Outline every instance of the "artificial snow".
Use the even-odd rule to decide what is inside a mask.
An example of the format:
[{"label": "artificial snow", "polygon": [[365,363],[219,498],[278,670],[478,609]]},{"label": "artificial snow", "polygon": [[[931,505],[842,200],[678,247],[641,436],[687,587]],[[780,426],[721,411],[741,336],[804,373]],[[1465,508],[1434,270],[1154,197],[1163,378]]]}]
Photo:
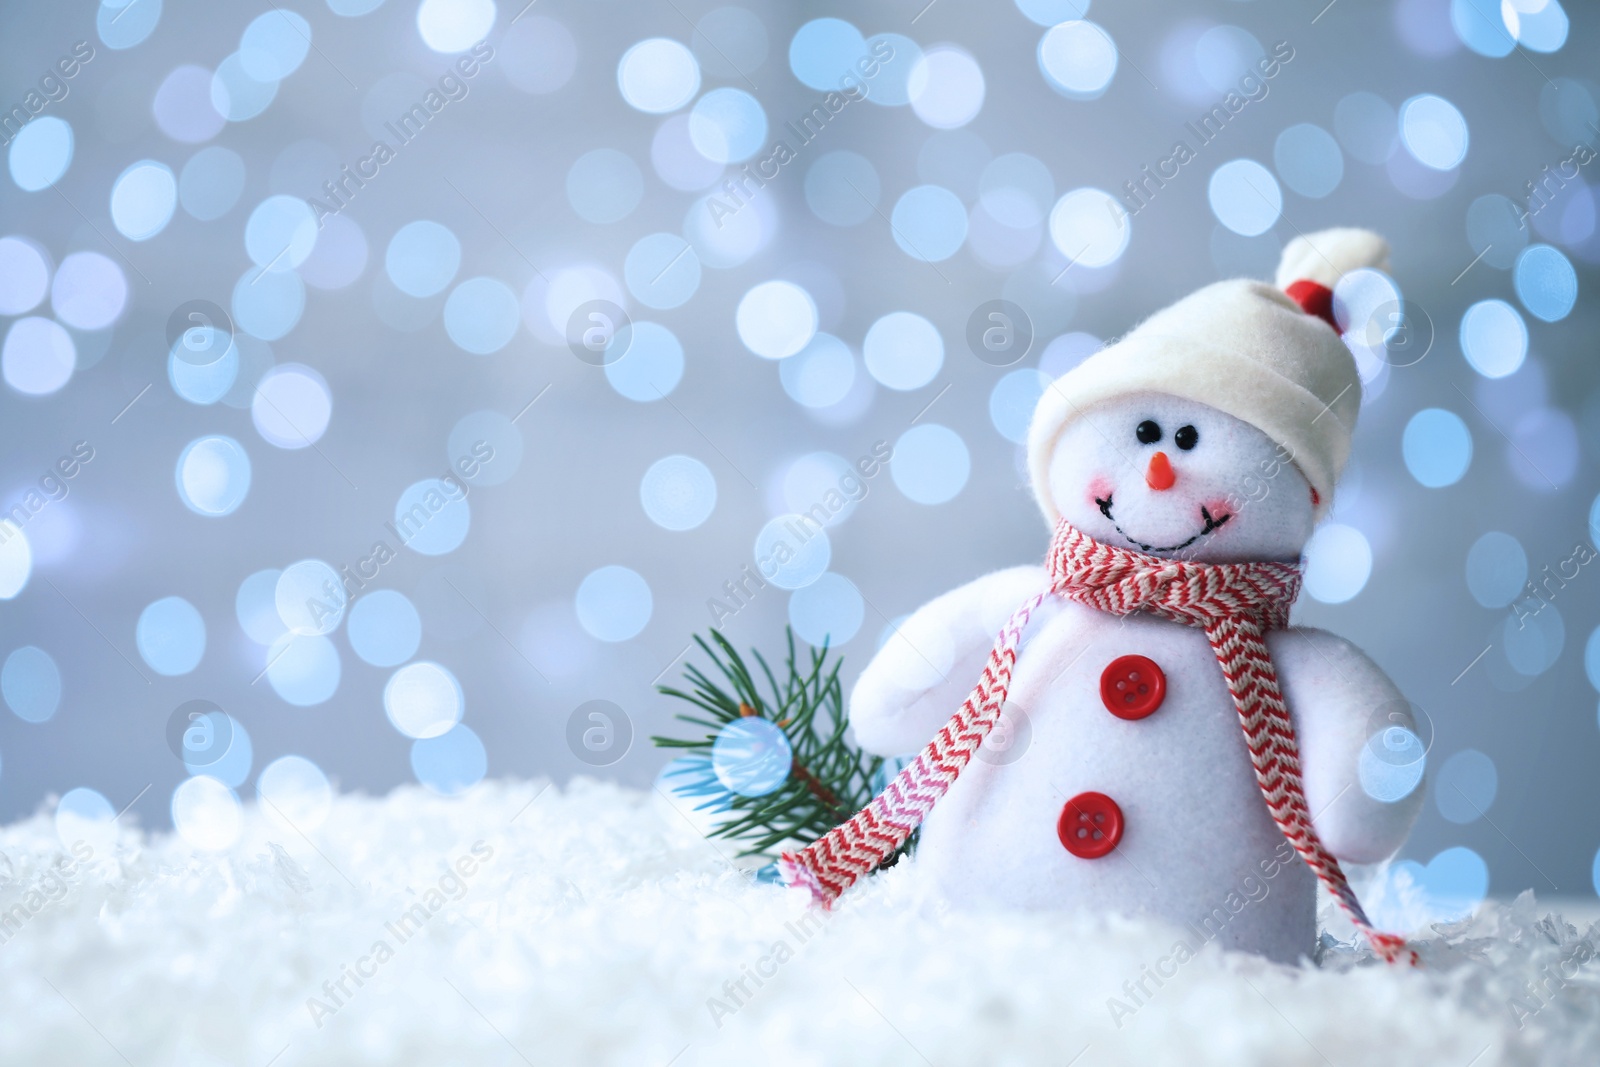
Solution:
[{"label": "artificial snow", "polygon": [[1434,1064],[1451,1065],[1592,1063],[1600,1044],[1599,923],[1578,930],[1523,898],[1485,906],[1474,920],[1425,932],[1423,968],[1387,967],[1354,948],[1331,944],[1318,964],[1284,967],[1206,947],[1180,964],[1172,952],[1183,930],[1082,914],[954,914],[926,896],[913,860],[869,880],[828,915],[808,908],[804,893],[757,881],[725,842],[706,842],[662,795],[579,779],[567,786],[491,781],[454,800],[408,786],[380,799],[341,795],[317,826],[247,804],[239,839],[221,852],[199,852],[180,835],[71,824],[37,816],[0,831],[0,1064],[14,1065],[475,1065],[954,1064]]}]

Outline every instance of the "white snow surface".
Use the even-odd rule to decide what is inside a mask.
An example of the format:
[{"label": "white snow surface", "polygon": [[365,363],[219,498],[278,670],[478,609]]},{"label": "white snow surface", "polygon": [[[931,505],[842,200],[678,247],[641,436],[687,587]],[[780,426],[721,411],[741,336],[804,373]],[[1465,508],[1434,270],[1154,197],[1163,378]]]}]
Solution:
[{"label": "white snow surface", "polygon": [[[1600,922],[1577,930],[1524,896],[1455,926],[1424,930],[1422,968],[1389,967],[1346,945],[1332,944],[1319,964],[1282,967],[1207,946],[1135,1005],[1123,987],[1169,953],[1182,931],[1157,924],[1077,914],[955,913],[934,901],[919,882],[914,860],[871,878],[824,920],[799,892],[755,881],[725,842],[706,842],[661,795],[579,778],[568,785],[492,780],[453,800],[407,786],[383,798],[341,794],[323,824],[303,831],[249,803],[239,841],[222,852],[199,852],[179,836],[118,825],[56,886],[48,872],[69,852],[46,813],[0,830],[0,914],[21,904],[21,926],[0,933],[0,1065],[461,1065],[974,1064],[1452,1065],[1592,1063],[1600,1041]],[[398,934],[393,924],[417,904],[425,916]],[[337,986],[349,966],[372,976]],[[1110,997],[1134,1009],[1113,1020]]]}]

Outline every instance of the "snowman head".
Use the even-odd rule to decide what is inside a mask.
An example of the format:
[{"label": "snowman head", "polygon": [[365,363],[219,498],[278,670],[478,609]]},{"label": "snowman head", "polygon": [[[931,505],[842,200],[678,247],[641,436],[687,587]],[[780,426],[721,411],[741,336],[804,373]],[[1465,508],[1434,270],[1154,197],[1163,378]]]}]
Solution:
[{"label": "snowman head", "polygon": [[1380,237],[1362,230],[1330,230],[1295,239],[1286,247],[1275,284],[1243,279],[1213,283],[1153,315],[1119,341],[1095,353],[1047,387],[1034,414],[1027,445],[1031,481],[1042,512],[1052,525],[1062,517],[1097,540],[1158,555],[1213,561],[1293,559],[1331,505],[1335,485],[1347,459],[1362,391],[1353,356],[1343,341],[1337,285],[1344,273],[1385,264],[1388,247]]},{"label": "snowman head", "polygon": [[1205,404],[1169,394],[1142,392],[1103,401],[1066,426],[1056,441],[1048,470],[1050,497],[1062,518],[1101,542],[1161,556],[1215,562],[1295,559],[1312,531],[1320,496],[1279,444],[1251,424]]}]

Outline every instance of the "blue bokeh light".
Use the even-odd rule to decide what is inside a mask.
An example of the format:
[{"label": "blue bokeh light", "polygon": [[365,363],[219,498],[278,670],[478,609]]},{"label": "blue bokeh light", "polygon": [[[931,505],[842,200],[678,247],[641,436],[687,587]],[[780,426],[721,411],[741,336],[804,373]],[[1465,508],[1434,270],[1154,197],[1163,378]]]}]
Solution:
[{"label": "blue bokeh light", "polygon": [[1387,162],[1399,146],[1398,116],[1394,108],[1377,94],[1360,90],[1342,97],[1334,109],[1334,131],[1345,151],[1361,162],[1377,165]]},{"label": "blue bokeh light", "polygon": [[653,598],[649,584],[638,572],[620,565],[607,565],[590,572],[581,582],[576,592],[574,604],[580,625],[592,636],[602,641],[615,643],[629,640],[639,634],[649,622],[653,611]]},{"label": "blue bokeh light", "polygon": [[796,590],[815,582],[826,572],[832,557],[830,540],[826,532],[818,526],[815,520],[799,514],[784,514],[769,520],[758,532],[754,542],[753,555],[760,574],[778,588]]},{"label": "blue bokeh light", "polygon": [[201,221],[212,221],[228,213],[239,200],[245,184],[246,168],[242,159],[235,151],[219,146],[209,146],[200,150],[184,164],[178,178],[178,196],[180,204],[189,215]]},{"label": "blue bokeh light", "polygon": [[11,141],[8,158],[10,176],[21,190],[32,192],[48,188],[63,176],[70,165],[74,152],[74,134],[71,125],[65,120],[55,116],[43,116],[25,124]]},{"label": "blue bokeh light", "polygon": [[1282,194],[1276,180],[1268,169],[1253,160],[1240,159],[1223,164],[1211,176],[1208,187],[1208,197],[1212,210],[1218,221],[1233,232],[1248,237],[1258,236],[1272,228],[1282,213]]},{"label": "blue bokeh light", "polygon": [[1491,530],[1481,535],[1469,549],[1465,564],[1466,581],[1473,598],[1484,607],[1496,609],[1506,607],[1521,595],[1529,573],[1527,555],[1521,543],[1513,536],[1504,532]]},{"label": "blue bokeh light", "polygon": [[989,413],[991,421],[1003,438],[1018,444],[1025,442],[1034,411],[1044,392],[1051,384],[1050,376],[1034,368],[1019,368],[1006,373],[994,386],[989,396]]},{"label": "blue bokeh light", "polygon": [[656,309],[674,308],[686,303],[699,287],[701,279],[701,263],[692,246],[680,236],[667,233],[654,233],[639,239],[628,252],[624,266],[624,277],[630,293],[643,305]]},{"label": "blue bokeh light", "polygon": [[177,208],[177,180],[167,165],[151,160],[142,160],[127,167],[113,183],[110,201],[110,215],[115,229],[135,243],[150,239],[164,230]]},{"label": "blue bokeh light", "polygon": [[251,640],[260,645],[271,645],[288,631],[276,607],[276,588],[282,570],[269,568],[254,572],[241,582],[235,597],[235,614],[240,627]]},{"label": "blue bokeh light", "polygon": [[844,400],[855,382],[856,366],[853,354],[844,342],[831,334],[819,332],[800,353],[779,362],[780,381],[786,393],[797,403],[809,409],[827,408]]},{"label": "blue bokeh light", "polygon": [[783,471],[780,485],[775,486],[781,496],[782,510],[806,516],[827,528],[844,522],[855,512],[867,491],[858,469],[850,461],[835,453],[820,451],[801,455]]},{"label": "blue bokeh light", "polygon": [[717,488],[715,478],[709,468],[698,460],[686,455],[670,455],[658,460],[647,469],[640,483],[640,500],[645,514],[656,525],[671,531],[686,531],[702,525],[711,515],[717,501]]},{"label": "blue bokeh light", "polygon": [[930,506],[945,503],[959,494],[967,482],[971,469],[970,451],[957,431],[936,423],[924,423],[907,431],[895,442],[890,473],[896,487],[912,502]]},{"label": "blue bokeh light", "polygon": [[708,159],[720,163],[738,163],[750,158],[765,145],[768,128],[767,116],[756,98],[743,90],[730,87],[723,87],[709,91],[697,101],[689,115],[689,136],[696,149]]},{"label": "blue bokeh light", "polygon": [[625,52],[618,64],[617,81],[623,99],[632,107],[649,114],[663,114],[679,109],[693,98],[701,83],[701,72],[692,52],[680,42],[666,38],[652,38],[635,44]]},{"label": "blue bokeh light", "polygon": [[1028,19],[1041,27],[1050,27],[1062,22],[1086,17],[1091,5],[1091,0],[1015,0],[1016,8]]},{"label": "blue bokeh light", "polygon": [[1504,3],[1500,0],[1450,0],[1450,18],[1453,27],[1463,43],[1474,52],[1492,58],[1507,56],[1516,47],[1516,40],[1507,30],[1502,14]]},{"label": "blue bokeh light", "polygon": [[788,606],[789,622],[798,637],[815,647],[838,647],[848,642],[859,632],[865,616],[865,602],[857,587],[844,576],[827,571],[814,582],[791,593]]},{"label": "blue bokeh light", "polygon": [[838,88],[866,93],[868,101],[880,106],[895,107],[908,105],[911,99],[910,80],[923,54],[919,45],[909,37],[895,33],[881,33],[867,40],[867,55],[860,58],[850,76],[840,76]]},{"label": "blue bokeh light", "polygon": [[474,277],[464,281],[453,290],[444,305],[443,320],[447,334],[456,345],[466,351],[478,355],[488,355],[499,351],[511,342],[520,324],[520,306],[517,296],[502,282],[492,277]]},{"label": "blue bokeh light", "polygon": [[868,330],[863,341],[862,353],[865,366],[875,380],[891,389],[908,392],[926,385],[938,374],[944,362],[944,344],[937,328],[925,318],[912,312],[896,311],[879,318]]},{"label": "blue bokeh light", "polygon": [[444,290],[454,278],[460,266],[461,256],[460,242],[447,227],[429,220],[418,220],[401,227],[390,240],[385,256],[385,270],[395,287],[410,296],[419,298],[431,296]]},{"label": "blue bokeh light", "polygon": [[232,296],[232,312],[235,323],[246,332],[260,340],[275,341],[287,335],[298,323],[305,307],[305,286],[300,276],[293,271],[268,271],[253,266],[241,276],[234,288]]},{"label": "blue bokeh light", "polygon": [[58,319],[65,325],[79,330],[94,331],[113,325],[125,310],[129,293],[126,278],[119,266],[101,253],[84,251],[71,253],[61,261],[51,286],[51,305]]},{"label": "blue bokeh light", "polygon": [[[230,342],[222,356],[209,363],[197,365],[172,353],[168,355],[168,374],[175,393],[190,403],[201,405],[211,405],[224,398],[232,388],[239,374],[241,361],[238,347]],[[181,338],[174,347],[184,343]]]},{"label": "blue bokeh light", "polygon": [[146,40],[159,23],[163,10],[163,0],[129,0],[122,4],[102,1],[96,11],[96,30],[101,41],[111,50],[125,50],[136,46]]},{"label": "blue bokeh light", "polygon": [[334,695],[340,683],[342,672],[340,656],[333,642],[327,636],[286,633],[275,641],[266,651],[266,679],[279,697],[293,706],[308,707],[324,703]]},{"label": "blue bokeh light", "polygon": [[1466,230],[1474,255],[1482,257],[1483,262],[1498,269],[1508,269],[1529,240],[1528,228],[1522,219],[1524,208],[1506,196],[1495,193],[1478,197],[1470,205],[1466,214]]},{"label": "blue bokeh light", "polygon": [[[218,758],[202,763],[184,765],[191,774],[203,774],[216,779],[231,788],[237,788],[249,778],[254,756],[252,743],[245,727],[237,718],[230,715],[228,719],[228,747]],[[226,713],[212,712],[213,715]]]},{"label": "blue bokeh light", "polygon": [[404,545],[424,555],[433,556],[446,554],[458,548],[467,536],[471,523],[471,508],[463,489],[449,484],[442,479],[431,478],[415,482],[402,492],[395,506],[394,527]]},{"label": "blue bokeh light", "polygon": [[47,252],[32,240],[21,236],[9,235],[0,238],[0,315],[13,316],[25,314],[37,306],[49,290],[51,266]]},{"label": "blue bokeh light", "polygon": [[415,740],[444,735],[460,721],[464,713],[465,698],[462,688],[453,673],[438,663],[422,661],[405,665],[392,674],[383,691],[383,704],[390,723],[402,734]]},{"label": "blue bokeh light", "polygon": [[323,770],[309,759],[298,755],[286,755],[272,761],[259,774],[256,784],[257,795],[269,815],[288,822],[293,829],[303,833],[316,829],[324,823],[331,809],[334,795],[332,786]]},{"label": "blue bokeh light", "polygon": [[157,124],[168,137],[185,144],[198,144],[214,138],[226,124],[226,120],[212,105],[210,97],[212,70],[193,64],[183,64],[170,71],[157,90],[151,107]]},{"label": "blue bokeh light", "polygon": [[578,157],[568,170],[566,181],[566,197],[576,213],[586,221],[601,224],[616,222],[628,216],[638,205],[644,193],[643,177],[637,165],[627,154],[614,149],[603,148],[590,151]]},{"label": "blue bokeh light", "polygon": [[212,106],[230,122],[243,122],[256,117],[266,110],[276,97],[279,83],[271,80],[265,81],[255,78],[246,70],[242,56],[236,52],[223,59],[214,72],[210,92]]},{"label": "blue bokeh light", "polygon": [[1466,122],[1459,109],[1443,98],[1433,94],[1423,94],[1406,100],[1399,109],[1399,127],[1401,139],[1414,158],[1429,168],[1440,171],[1449,171],[1459,166],[1467,154],[1470,139]]},{"label": "blue bokeh light", "polygon": [[525,447],[523,436],[513,420],[497,411],[478,411],[463,416],[451,430],[446,442],[447,461],[458,476],[473,486],[492,486],[504,484],[514,476],[522,463]]},{"label": "blue bokeh light", "polygon": [[998,222],[1014,229],[1023,229],[1040,225],[1047,216],[1055,197],[1054,179],[1046,165],[1035,157],[1022,153],[1008,153],[995,158],[984,166],[979,179],[980,202],[985,211]]},{"label": "blue bokeh light", "polygon": [[487,36],[496,19],[497,7],[494,0],[423,0],[417,10],[416,20],[417,30],[424,44],[435,52],[451,54],[465,51]]},{"label": "blue bokeh light", "polygon": [[275,608],[284,625],[291,632],[301,635],[320,635],[333,632],[341,624],[348,606],[348,592],[339,573],[331,564],[319,559],[303,559],[284,568],[278,577],[273,596]]},{"label": "blue bokeh light", "polygon": [[1473,452],[1472,437],[1463,420],[1452,412],[1437,408],[1428,408],[1418,412],[1407,423],[1402,439],[1402,453],[1407,468],[1414,478],[1425,487],[1440,488],[1452,485],[1461,479],[1469,467]]},{"label": "blue bokeh light", "polygon": [[784,359],[802,351],[812,340],[819,325],[819,313],[814,299],[806,289],[792,281],[774,280],[758,284],[750,288],[741,299],[735,313],[735,326],[741,340],[754,354],[767,359]]},{"label": "blue bokeh light", "polygon": [[308,258],[317,240],[318,228],[315,216],[307,201],[300,197],[279,194],[266,198],[250,213],[245,230],[245,248],[253,262],[267,271],[286,271],[299,266]]},{"label": "blue bokeh light", "polygon": [[1545,0],[1541,3],[1531,4],[1525,0],[1521,3],[1502,3],[1502,18],[1521,46],[1536,52],[1551,53],[1559,50],[1566,42],[1570,27],[1570,20],[1559,0]]},{"label": "blue bokeh light", "polygon": [[867,42],[859,30],[849,22],[832,17],[814,19],[804,24],[795,32],[789,47],[789,65],[796,78],[805,86],[820,91],[839,90],[843,78],[857,74],[856,62],[868,53]]},{"label": "blue bokeh light", "polygon": [[242,34],[239,50],[240,61],[246,73],[260,82],[274,82],[283,79],[299,68],[312,46],[312,33],[310,25],[303,16],[289,9],[278,8],[265,12],[251,21]]},{"label": "blue bokeh light", "polygon": [[41,648],[30,645],[15,649],[7,656],[0,670],[0,692],[7,706],[22,720],[32,723],[42,723],[54,716],[60,704],[62,693],[61,673],[53,657]]},{"label": "blue bokeh light", "polygon": [[1530,607],[1520,613],[1515,611],[1507,617],[1500,628],[1501,642],[1505,658],[1517,674],[1530,678],[1543,674],[1556,664],[1565,646],[1565,623],[1558,606],[1535,598]]},{"label": "blue bokeh light", "polygon": [[57,834],[63,845],[70,847],[79,842],[91,842],[96,845],[113,837],[116,812],[106,797],[96,790],[85,787],[76,787],[66,791],[57,803],[54,818]]},{"label": "blue bokeh light", "polygon": [[417,740],[411,745],[410,765],[417,780],[432,792],[447,797],[460,796],[484,779],[487,773],[487,751],[477,734],[464,724],[459,724],[441,736]]},{"label": "blue bokeh light", "polygon": [[1578,279],[1570,260],[1558,250],[1546,244],[1538,244],[1527,248],[1517,257],[1513,271],[1514,284],[1519,299],[1531,314],[1545,322],[1555,322],[1565,318],[1574,307],[1578,294]]},{"label": "blue bokeh light", "polygon": [[638,320],[617,334],[618,342],[626,340],[626,351],[622,358],[607,364],[604,369],[607,381],[616,392],[630,400],[642,403],[658,400],[672,392],[681,380],[684,370],[684,355],[682,346],[673,332],[660,324]]},{"label": "blue bokeh light", "polygon": [[73,375],[77,361],[76,347],[70,334],[57,322],[41,317],[28,317],[13,321],[7,331],[0,353],[0,370],[7,384],[24,395],[44,397],[64,387]]},{"label": "blue bokeh light", "polygon": [[146,606],[139,616],[135,631],[137,650],[147,665],[159,674],[173,676],[188,674],[199,664],[206,647],[206,626],[200,613],[188,600],[175,596],[167,596]]},{"label": "blue bokeh light", "polygon": [[1330,604],[1344,603],[1358,595],[1366,586],[1371,574],[1373,558],[1370,542],[1360,530],[1341,523],[1327,522],[1318,526],[1304,548],[1305,564],[1304,588],[1307,595],[1320,602]]},{"label": "blue bokeh light", "polygon": [[926,50],[917,60],[908,78],[908,87],[912,110],[921,121],[936,129],[957,129],[970,123],[980,112],[986,96],[986,81],[978,62],[964,49],[951,45],[939,45]]},{"label": "blue bokeh light", "polygon": [[294,450],[311,447],[325,433],[332,416],[332,396],[325,379],[314,368],[298,363],[284,363],[266,369],[255,383],[250,402],[252,422],[263,439],[277,448]]},{"label": "blue bokeh light", "polygon": [[1315,199],[1329,196],[1339,185],[1344,173],[1343,157],[1336,139],[1321,127],[1308,123],[1301,123],[1289,127],[1279,134],[1274,146],[1274,164],[1283,182],[1300,195]]},{"label": "blue bokeh light", "polygon": [[351,607],[347,624],[347,635],[353,651],[366,663],[380,667],[396,666],[409,660],[416,652],[420,644],[422,633],[421,619],[414,605],[404,594],[392,589],[380,589],[361,595]]},{"label": "blue bokeh light", "polygon": [[355,221],[346,215],[323,217],[316,243],[310,255],[297,269],[304,280],[313,287],[326,290],[340,289],[353,283],[365,270],[369,254],[369,250],[365,233]]},{"label": "blue bokeh light", "polygon": [[895,241],[905,253],[915,259],[931,262],[943,261],[954,255],[966,240],[968,224],[967,212],[959,197],[949,190],[935,185],[922,185],[910,189],[897,200],[891,215],[891,225]]},{"label": "blue bokeh light", "polygon": [[[1584,657],[1585,672],[1590,683],[1596,690],[1600,690],[1600,625],[1591,634],[1585,646]],[[1597,504],[1597,510],[1600,510],[1600,504]]]},{"label": "blue bokeh light", "polygon": [[1489,886],[1489,871],[1486,863],[1476,851],[1464,846],[1455,846],[1439,853],[1425,867],[1413,861],[1403,860],[1396,863],[1392,869],[1395,873],[1406,872],[1422,888],[1432,919],[1438,922],[1456,922],[1472,914],[1486,897]]},{"label": "blue bokeh light", "polygon": [[1459,340],[1464,357],[1479,374],[1492,379],[1510,375],[1520,368],[1527,354],[1528,332],[1521,315],[1504,300],[1488,299],[1472,304],[1463,315],[1459,331]]},{"label": "blue bokeh light", "polygon": [[1112,38],[1101,26],[1085,20],[1073,19],[1052,26],[1040,38],[1036,58],[1047,84],[1070,100],[1095,100],[1105,93],[1111,84],[1118,67],[1119,55]]},{"label": "blue bokeh light", "polygon": [[248,454],[237,440],[223,435],[214,435],[194,439],[184,449],[178,459],[175,475],[178,494],[184,505],[197,514],[209,517],[221,517],[233,513],[246,498],[251,484],[252,469]]}]

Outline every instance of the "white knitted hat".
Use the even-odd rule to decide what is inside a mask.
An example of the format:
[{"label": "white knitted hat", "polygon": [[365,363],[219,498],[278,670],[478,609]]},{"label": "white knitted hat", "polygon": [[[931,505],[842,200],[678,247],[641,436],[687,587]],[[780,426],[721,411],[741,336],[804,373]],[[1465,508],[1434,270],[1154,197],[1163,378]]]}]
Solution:
[{"label": "white knitted hat", "polygon": [[1030,473],[1036,498],[1052,526],[1060,517],[1049,491],[1049,462],[1061,430],[1093,404],[1135,392],[1164,393],[1203,403],[1253,425],[1291,452],[1293,460],[1317,494],[1316,515],[1320,518],[1331,505],[1335,484],[1346,462],[1360,406],[1361,386],[1354,360],[1334,321],[1332,289],[1342,275],[1362,267],[1386,268],[1388,246],[1380,236],[1360,229],[1332,229],[1293,239],[1283,252],[1274,284],[1239,278],[1209,285],[1151,316],[1119,341],[1093,354],[1046,389],[1034,413],[1027,442]]}]

